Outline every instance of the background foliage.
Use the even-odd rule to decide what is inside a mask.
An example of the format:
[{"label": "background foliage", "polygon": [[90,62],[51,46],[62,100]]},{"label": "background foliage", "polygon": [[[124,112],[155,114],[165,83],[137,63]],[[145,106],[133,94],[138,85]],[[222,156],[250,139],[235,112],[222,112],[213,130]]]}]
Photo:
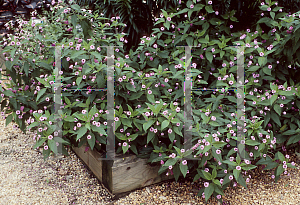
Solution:
[{"label": "background foliage", "polygon": [[[145,35],[149,36],[153,28],[155,18],[159,17],[160,9],[166,10],[171,9],[175,12],[180,2],[182,5],[187,1],[169,0],[94,0],[75,0],[75,2],[82,6],[88,5],[90,9],[96,12],[102,12],[104,16],[110,18],[114,16],[120,16],[121,22],[126,24],[127,26],[123,32],[128,33],[128,44],[124,46],[127,52],[131,47],[134,51],[137,47],[137,39],[138,39]],[[238,18],[238,21],[230,21],[230,24],[234,24],[233,32],[245,30],[249,28],[252,29],[256,27],[255,23],[259,20],[260,16],[256,14],[260,12],[257,8],[261,2],[266,2],[259,0],[247,0],[243,1],[235,0],[217,0],[213,1],[213,10],[218,11],[220,15],[225,15],[229,12],[236,11],[235,17],[232,19]],[[286,12],[290,14],[300,10],[300,0],[280,0],[280,6],[284,7]],[[268,31],[268,27],[263,27],[264,31]]]}]

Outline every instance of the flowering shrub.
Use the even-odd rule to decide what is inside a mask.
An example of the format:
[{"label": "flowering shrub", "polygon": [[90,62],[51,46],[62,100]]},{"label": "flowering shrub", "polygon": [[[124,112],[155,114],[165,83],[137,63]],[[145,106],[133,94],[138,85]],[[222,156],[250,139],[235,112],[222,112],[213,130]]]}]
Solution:
[{"label": "flowering shrub", "polygon": [[[276,152],[278,145],[283,143],[287,145],[296,144],[299,140],[299,98],[299,81],[292,75],[297,72],[293,66],[300,66],[297,62],[284,61],[282,45],[289,39],[298,38],[294,33],[289,37],[283,28],[289,28],[298,22],[298,17],[281,18],[287,14],[281,12],[275,3],[270,4],[267,9],[270,13],[259,21],[255,33],[249,29],[240,33],[231,33],[227,23],[232,12],[218,19],[212,8],[210,1],[204,4],[193,1],[186,1],[177,11],[163,12],[157,20],[152,35],[141,39],[140,47],[129,55],[130,61],[129,65],[141,71],[138,79],[137,90],[143,89],[144,93],[136,92],[131,93],[132,98],[150,102],[137,107],[145,117],[146,121],[143,125],[144,130],[148,131],[147,137],[140,140],[147,140],[153,148],[149,162],[159,162],[162,166],[158,173],[174,174],[176,181],[182,173],[184,177],[189,171],[196,167],[195,181],[201,177],[210,182],[205,182],[204,187],[198,193],[207,199],[212,195],[220,199],[223,192],[229,185],[236,186],[236,181],[245,187],[251,177],[244,178],[246,171],[252,169],[261,164],[267,165],[265,169],[275,169],[274,177],[276,182],[283,171],[286,175],[285,167],[294,167],[292,163],[285,163],[289,156],[285,156],[280,152]],[[192,104],[193,110],[193,138],[196,142],[191,150],[183,150],[183,123],[185,119],[183,113],[184,100],[183,95],[185,66],[184,62],[185,52],[175,45],[200,46],[192,50],[192,63],[193,88],[204,88],[193,92]],[[244,46],[245,70],[245,121],[244,128],[245,138],[237,138],[236,105],[237,99],[234,93],[228,90],[235,87],[237,66],[236,47],[228,47],[232,45]],[[260,22],[275,27],[266,34],[260,27]],[[200,160],[186,163],[183,159],[191,154]],[[239,151],[244,144],[246,148],[245,158],[241,159]],[[131,146],[139,140],[138,136],[135,141],[130,141]],[[213,91],[207,90],[211,88],[218,88]],[[125,127],[119,127],[121,133]],[[259,8],[265,10],[263,5]],[[125,136],[123,140],[130,138]]]},{"label": "flowering shrub", "polygon": [[[300,84],[293,76],[296,71],[293,66],[299,66],[298,62],[277,61],[285,51],[280,47],[291,39],[296,41],[296,33],[286,33],[286,28],[292,31],[298,21],[298,17],[281,18],[287,15],[280,11],[281,7],[267,1],[269,8],[260,5],[260,9],[269,11],[258,23],[255,32],[249,30],[231,34],[229,19],[235,22],[234,11],[220,17],[213,11],[212,2],[186,1],[175,11],[162,11],[151,36],[144,36],[138,49],[122,55],[122,48],[115,48],[116,60],[115,65],[115,134],[118,147],[117,152],[132,152],[138,155],[148,155],[150,162],[162,164],[159,173],[174,174],[176,181],[182,175],[193,173],[195,181],[201,178],[205,179],[204,187],[199,192],[207,201],[212,195],[221,201],[224,190],[229,186],[235,186],[239,183],[246,188],[251,176],[244,179],[247,171],[261,164],[267,165],[265,169],[276,168],[274,177],[276,181],[287,167],[294,167],[294,163],[288,163],[288,156],[276,151],[279,143],[286,143],[286,146],[296,144],[299,140],[300,125],[299,110]],[[124,35],[116,32],[119,25],[113,18],[111,25],[102,23],[105,18],[82,10],[73,4],[70,8],[63,7],[47,20],[51,24],[35,24],[31,21],[23,28],[22,35],[35,35],[36,41],[24,36],[4,40],[7,73],[10,77],[9,89],[1,89],[3,101],[1,108],[8,106],[4,113],[10,114],[6,120],[7,124],[14,120],[25,132],[25,120],[30,124],[27,128],[36,130],[37,141],[35,147],[44,147],[43,151],[45,158],[52,152],[57,153],[56,142],[66,145],[71,144],[80,146],[87,142],[92,149],[104,150],[105,140],[107,120],[106,99],[104,91],[92,91],[92,89],[104,88],[107,79],[105,65],[106,49],[99,46],[115,44],[122,46],[125,41]],[[59,73],[54,69],[54,49],[48,46],[55,45],[64,45],[62,52],[62,82],[67,86],[62,89],[82,89],[78,91],[62,92],[64,108],[60,114],[62,121],[64,138],[59,138],[53,122],[57,121],[54,117],[54,76]],[[184,106],[185,69],[189,63],[192,68],[192,87],[201,89],[193,91],[192,104],[192,149],[184,150],[183,131],[185,119]],[[237,46],[244,46],[245,70],[245,117],[237,112],[236,97],[241,98],[235,92],[237,64]],[[244,122],[243,137],[238,137],[236,116]],[[195,46],[191,52],[192,60],[185,59],[185,49],[179,46]],[[262,32],[260,22],[275,28],[267,33]],[[83,32],[78,32],[75,28],[79,22]],[[193,156],[196,160],[184,160],[189,156]],[[242,146],[246,148],[241,156]],[[14,44],[21,46],[19,51]],[[53,34],[44,35],[46,31]]]},{"label": "flowering shrub", "polygon": [[[106,143],[104,137],[106,125],[99,122],[103,115],[102,111],[106,107],[104,91],[91,93],[94,88],[105,88],[106,70],[104,64],[106,60],[107,48],[102,46],[114,45],[119,46],[123,45],[124,34],[117,32],[123,25],[112,19],[110,23],[103,22],[111,20],[94,14],[74,4],[69,7],[63,4],[52,7],[52,13],[47,14],[47,18],[41,18],[42,23],[33,18],[29,22],[20,20],[21,27],[17,29],[19,34],[3,40],[6,71],[5,75],[10,80],[6,90],[1,87],[2,110],[7,106],[2,115],[9,114],[6,119],[6,125],[12,121],[16,122],[25,134],[26,123],[30,124],[27,129],[36,131],[36,144],[33,148],[44,147],[43,153],[46,159],[52,151],[57,154],[56,142],[68,145],[72,142],[77,141],[84,135],[83,131],[88,132],[82,140],[80,146],[87,141],[93,149],[95,145],[99,147],[99,142]],[[62,68],[60,72],[62,85],[62,110],[59,114],[62,119],[64,138],[57,137],[51,138],[56,128],[54,114],[55,75],[59,74],[55,67],[55,46],[62,46],[61,61]],[[86,109],[87,113],[81,113],[81,109]],[[122,46],[116,49],[122,52]],[[121,52],[115,52],[117,58]],[[67,153],[63,146],[63,153]],[[76,139],[71,137],[76,134]],[[88,133],[91,137],[89,141]]]}]

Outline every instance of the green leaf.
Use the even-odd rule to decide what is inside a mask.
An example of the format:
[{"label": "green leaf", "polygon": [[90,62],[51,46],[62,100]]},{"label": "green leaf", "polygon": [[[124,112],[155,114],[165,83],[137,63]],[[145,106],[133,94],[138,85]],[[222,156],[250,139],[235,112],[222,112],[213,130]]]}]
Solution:
[{"label": "green leaf", "polygon": [[270,14],[273,20],[274,20],[275,16],[275,13],[271,11]]},{"label": "green leaf", "polygon": [[140,98],[143,94],[142,92],[137,92],[139,93],[132,93],[129,98],[129,100],[135,100]]},{"label": "green leaf", "polygon": [[77,22],[77,15],[73,14],[71,17],[71,22],[73,26],[73,28],[76,28]]},{"label": "green leaf", "polygon": [[81,9],[79,5],[75,4],[74,4],[70,6],[72,7],[71,8],[75,10],[80,11],[80,9]]},{"label": "green leaf", "polygon": [[281,134],[285,135],[292,135],[296,133],[296,130],[288,130],[285,132]]},{"label": "green leaf", "polygon": [[247,189],[246,181],[244,179],[242,175],[239,175],[239,179],[238,177],[237,182]]},{"label": "green leaf", "polygon": [[271,76],[272,75],[271,71],[272,70],[266,67],[264,67],[263,70],[264,73]]},{"label": "green leaf", "polygon": [[286,160],[284,156],[281,152],[278,151],[277,153],[279,160],[283,162],[283,161],[287,161]]},{"label": "green leaf", "polygon": [[278,96],[278,94],[275,94],[271,96],[270,100],[270,104],[273,105],[273,103],[277,100]]},{"label": "green leaf", "polygon": [[206,203],[210,197],[213,193],[214,191],[214,187],[213,183],[210,183],[208,187],[205,187],[204,191],[205,197]]},{"label": "green leaf", "polygon": [[169,133],[169,138],[172,143],[175,139],[175,133],[173,132],[171,133]]},{"label": "green leaf", "polygon": [[218,149],[226,145],[228,143],[219,141],[215,141],[211,143],[213,144],[212,145],[216,148]]},{"label": "green leaf", "polygon": [[88,130],[92,129],[90,127],[90,122],[87,122],[85,125],[85,126]]},{"label": "green leaf", "polygon": [[39,65],[40,66],[43,68],[44,68],[50,71],[52,70],[52,68],[49,64],[44,62],[40,62]]},{"label": "green leaf", "polygon": [[229,176],[232,174],[228,173],[224,178],[223,185],[225,185],[231,181],[229,178]]},{"label": "green leaf", "polygon": [[210,125],[215,127],[220,126],[217,122],[214,121],[210,121],[209,124]]},{"label": "green leaf", "polygon": [[122,124],[127,126],[128,127],[132,127],[132,120],[127,118],[121,118],[121,120]]},{"label": "green leaf", "polygon": [[258,62],[261,67],[264,66],[267,62],[266,63],[266,58],[264,57],[259,57],[258,60]]},{"label": "green leaf", "polygon": [[26,76],[28,76],[29,72],[29,64],[30,63],[26,62],[25,61],[23,69],[25,72]]},{"label": "green leaf", "polygon": [[280,176],[284,171],[283,165],[279,165],[276,170],[276,174],[275,172],[276,176]]},{"label": "green leaf", "polygon": [[180,70],[182,71],[177,71],[175,75],[169,77],[171,78],[175,78],[176,80],[179,76],[183,76],[181,75],[186,71],[184,71]]},{"label": "green leaf", "polygon": [[[17,103],[17,102],[15,98],[10,98],[9,100],[11,104],[12,104],[16,111],[17,108],[18,110]],[[16,116],[15,119],[17,119]]]},{"label": "green leaf", "polygon": [[241,167],[243,168],[241,169],[246,170],[255,169],[257,166],[250,164],[248,164]]},{"label": "green leaf", "polygon": [[154,95],[152,94],[148,94],[147,92],[147,99],[150,101],[148,102],[155,103]]},{"label": "green leaf", "polygon": [[232,16],[231,18],[230,16],[230,20],[234,22],[237,21],[237,18]]},{"label": "green leaf", "polygon": [[213,13],[215,11],[213,10],[211,5],[206,5],[208,6],[205,6],[206,11],[209,13]]},{"label": "green leaf", "polygon": [[56,154],[58,154],[57,149],[56,142],[53,140],[48,140],[48,145],[51,150],[52,151]]},{"label": "green leaf", "polygon": [[81,51],[73,51],[71,55],[72,58],[74,59],[87,52],[83,50],[79,50]]},{"label": "green leaf", "polygon": [[87,139],[88,143],[91,148],[91,150],[93,150],[95,143],[95,139],[96,141],[94,134],[90,132],[89,135],[91,135],[91,139]]},{"label": "green leaf", "polygon": [[3,94],[5,94],[5,96],[15,96],[15,94],[10,90],[5,90],[4,89]]},{"label": "green leaf", "polygon": [[46,160],[46,158],[48,158],[51,152],[51,150],[49,149],[45,150],[44,148],[43,151],[44,160]]},{"label": "green leaf", "polygon": [[178,181],[180,174],[180,169],[178,164],[176,164],[173,168],[173,172],[175,180]]},{"label": "green leaf", "polygon": [[201,170],[203,175],[204,175],[205,179],[210,180],[212,180],[212,175],[210,173],[203,170]]},{"label": "green leaf", "polygon": [[[222,186],[219,180],[218,179],[214,179],[212,180],[215,185],[217,185],[218,185],[218,186],[214,186],[216,187],[215,188],[215,189],[218,188],[218,187],[219,186],[222,187],[220,186]],[[217,191],[216,190],[216,192],[217,192]]]},{"label": "green leaf", "polygon": [[35,148],[42,146],[40,145],[44,145],[43,144],[46,140],[48,138],[41,138],[40,140],[36,142],[36,143],[33,147],[33,149],[37,149]]},{"label": "green leaf", "polygon": [[237,154],[236,161],[237,164],[240,164],[241,163],[241,159],[239,154]]},{"label": "green leaf", "polygon": [[281,107],[277,104],[275,104],[274,107],[274,109],[279,116],[281,116]]},{"label": "green leaf", "polygon": [[212,153],[213,157],[217,159],[218,161],[222,162],[222,159],[221,154],[217,154],[216,152],[216,148],[214,147],[212,147]]},{"label": "green leaf", "polygon": [[296,143],[300,140],[300,135],[293,135],[295,136],[291,136],[288,141],[287,144],[288,145]]},{"label": "green leaf", "polygon": [[129,147],[129,144],[126,145],[128,146],[123,146],[123,143],[122,146],[123,154],[124,154],[128,151]]},{"label": "green leaf", "polygon": [[[74,115],[79,119],[83,121],[86,121],[85,116],[86,115],[80,114],[76,112],[77,113],[72,114]],[[79,107],[85,107],[85,104],[82,104],[84,105]]]},{"label": "green leaf", "polygon": [[82,77],[78,77],[76,80],[76,84],[79,86],[82,80]]},{"label": "green leaf", "polygon": [[[215,190],[214,191],[219,194],[224,196],[224,192],[222,191],[223,190],[218,187],[219,186],[214,186]],[[219,180],[214,180],[214,183],[219,185],[220,187],[223,185],[221,185]]]},{"label": "green leaf", "polygon": [[130,151],[131,149],[134,153],[134,154],[138,155],[138,152],[136,147],[133,143],[130,148]]},{"label": "green leaf", "polygon": [[198,38],[198,42],[203,44],[208,43],[210,42],[204,38],[200,38],[199,40]]},{"label": "green leaf", "polygon": [[169,159],[164,163],[166,164],[163,164],[163,166],[168,167],[172,165],[173,167],[177,161],[177,159],[175,158],[171,158]]},{"label": "green leaf", "polygon": [[[164,171],[168,169],[168,167],[163,166],[162,165],[158,171],[158,174],[162,174]],[[180,171],[179,170],[179,172],[180,172]]]},{"label": "green leaf", "polygon": [[126,88],[131,91],[134,92],[136,92],[136,90],[132,84],[128,83],[126,83]]},{"label": "green leaf", "polygon": [[268,17],[264,17],[260,19],[257,23],[257,24],[262,23],[267,23],[271,21],[272,20]]},{"label": "green leaf", "polygon": [[281,127],[281,123],[279,117],[275,112],[271,112],[271,119],[277,124]]},{"label": "green leaf", "polygon": [[261,143],[254,140],[248,140],[250,139],[246,140],[245,144],[247,145],[256,146],[254,145],[258,145]]},{"label": "green leaf", "polygon": [[222,59],[225,54],[225,51],[220,51],[220,56]]},{"label": "green leaf", "polygon": [[100,126],[101,127],[99,127],[92,125],[91,126],[92,130],[95,132],[99,133],[103,135],[107,135],[106,131]]},{"label": "green leaf", "polygon": [[217,175],[217,172],[215,167],[212,172],[212,179],[215,179]]},{"label": "green leaf", "polygon": [[80,139],[83,135],[85,135],[87,131],[87,128],[85,127],[80,127],[80,128],[77,133],[77,137],[76,140],[77,142],[79,138]]},{"label": "green leaf", "polygon": [[7,116],[6,121],[6,126],[12,121],[13,117],[13,115],[11,114]]},{"label": "green leaf", "polygon": [[233,174],[236,180],[238,181],[238,180],[241,170],[234,169],[233,172]]},{"label": "green leaf", "polygon": [[278,166],[278,163],[274,162],[271,162],[267,164],[267,166],[262,170],[264,170],[272,169]]},{"label": "green leaf", "polygon": [[[30,128],[39,126],[40,123],[38,122],[34,122],[30,124],[27,128],[28,131]],[[7,125],[6,124],[6,126],[7,126]]]},{"label": "green leaf", "polygon": [[65,140],[60,137],[55,137],[52,139],[56,142],[68,145],[70,145],[70,143],[69,142]]},{"label": "green leaf", "polygon": [[188,46],[193,46],[193,37],[187,37],[186,41],[187,41]]},{"label": "green leaf", "polygon": [[237,98],[234,96],[226,96],[228,100],[234,103],[237,103]]},{"label": "green leaf", "polygon": [[250,71],[253,72],[257,71],[260,67],[261,66],[251,66],[246,70],[250,72]]},{"label": "green leaf", "polygon": [[173,127],[173,131],[177,134],[183,137],[183,135],[181,131],[180,132],[178,127]]},{"label": "green leaf", "polygon": [[163,131],[167,126],[168,128],[169,122],[168,120],[164,120],[161,125],[161,131]]},{"label": "green leaf", "polygon": [[180,164],[181,165],[179,165],[181,173],[182,173],[185,178],[187,173],[188,167],[187,165],[183,165],[181,161]]},{"label": "green leaf", "polygon": [[66,100],[67,105],[71,105],[71,103],[69,99],[65,96],[64,95],[65,102]]},{"label": "green leaf", "polygon": [[66,116],[68,117],[64,118],[64,121],[73,122],[75,122],[75,118],[71,116]]},{"label": "green leaf", "polygon": [[152,119],[149,120],[144,124],[143,125],[144,130],[147,131],[150,126],[151,128],[151,126],[155,121]]},{"label": "green leaf", "polygon": [[46,92],[47,88],[44,88],[39,91],[38,92],[36,100],[37,103],[39,99],[45,92]]},{"label": "green leaf", "polygon": [[149,130],[147,137],[147,143],[148,145],[150,141],[154,138],[155,134],[154,132],[150,132]]},{"label": "green leaf", "polygon": [[205,54],[206,57],[209,62],[212,63],[213,57],[212,53],[208,51],[206,51]]}]

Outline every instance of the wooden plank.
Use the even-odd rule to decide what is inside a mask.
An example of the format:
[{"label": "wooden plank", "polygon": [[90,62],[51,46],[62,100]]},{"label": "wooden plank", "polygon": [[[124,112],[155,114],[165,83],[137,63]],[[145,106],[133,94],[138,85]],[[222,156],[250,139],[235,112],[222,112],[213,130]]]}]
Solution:
[{"label": "wooden plank", "polygon": [[75,147],[71,147],[74,151],[84,162],[91,170],[99,180],[108,190],[112,194],[116,195],[154,184],[161,182],[165,180],[174,179],[174,176],[158,175],[158,171],[161,166],[152,166],[146,163],[148,159],[144,159],[138,158],[134,155],[128,154],[123,155],[118,153],[115,160],[102,160],[99,158],[106,157],[95,150],[93,151],[89,149],[87,152],[84,152],[86,145],[84,145],[79,148]]},{"label": "wooden plank", "polygon": [[144,159],[138,158],[134,155],[123,158],[117,158],[114,162],[112,169],[112,193],[120,193],[129,191],[144,187],[153,184],[160,182],[164,180],[175,178],[172,176],[167,176],[165,175],[159,176],[158,173],[160,166],[151,166],[146,163],[148,159]]},{"label": "wooden plank", "polygon": [[88,166],[91,170],[101,182],[102,180],[102,165],[103,161],[102,160],[98,160],[98,158],[101,158],[100,152],[99,154],[97,151],[90,151],[89,154],[89,159]]}]

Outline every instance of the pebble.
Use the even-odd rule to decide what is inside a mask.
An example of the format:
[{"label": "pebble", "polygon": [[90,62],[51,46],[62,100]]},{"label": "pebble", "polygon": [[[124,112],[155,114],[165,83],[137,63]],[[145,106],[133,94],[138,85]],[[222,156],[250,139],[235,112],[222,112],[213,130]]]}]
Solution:
[{"label": "pebble", "polygon": [[149,187],[146,187],[146,191],[150,194],[150,190]]},{"label": "pebble", "polygon": [[159,199],[164,200],[166,200],[168,198],[164,196],[160,196]]}]

